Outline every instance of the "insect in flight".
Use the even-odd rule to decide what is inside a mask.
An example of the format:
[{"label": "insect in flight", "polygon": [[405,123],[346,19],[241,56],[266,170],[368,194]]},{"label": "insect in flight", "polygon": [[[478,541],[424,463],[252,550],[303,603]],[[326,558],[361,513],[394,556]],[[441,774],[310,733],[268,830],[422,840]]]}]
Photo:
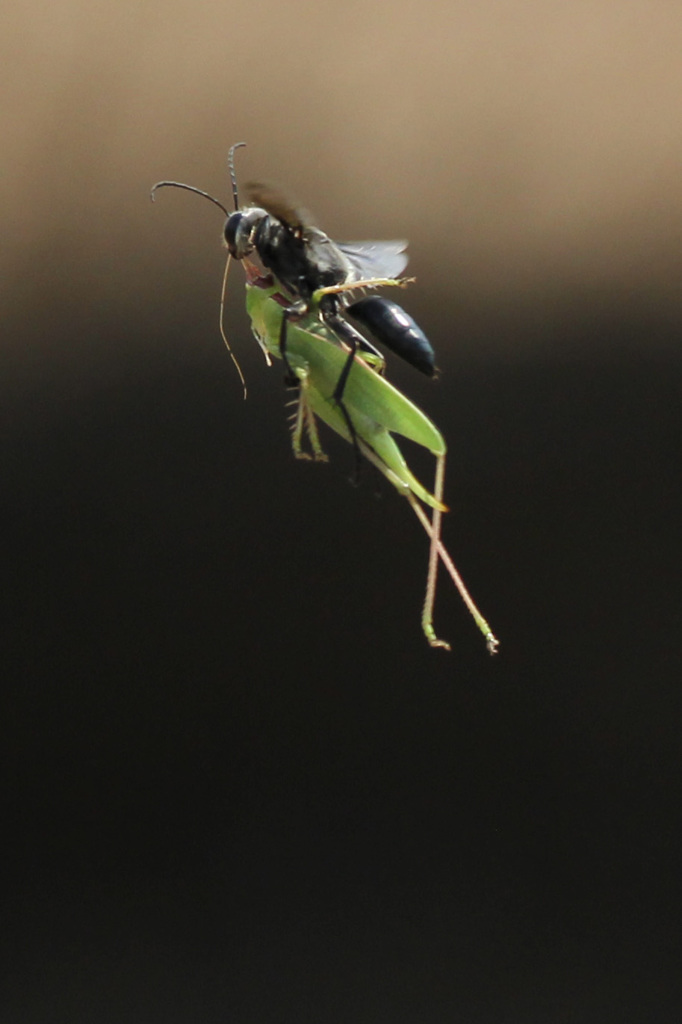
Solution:
[{"label": "insect in flight", "polygon": [[[486,640],[489,652],[494,654],[499,643],[470,596],[440,537],[446,446],[442,435],[429,418],[381,375],[385,362],[373,344],[346,321],[346,313],[358,321],[373,337],[430,376],[436,370],[433,350],[421,329],[397,304],[374,294],[347,305],[348,293],[357,288],[404,285],[399,276],[407,262],[405,242],[336,243],[316,227],[307,224],[286,200],[267,186],[255,185],[248,190],[252,200],[261,204],[240,209],[233,160],[238,144],[230,149],[229,164],[235,207],[233,214],[206,192],[180,182],[162,181],[152,188],[152,199],[158,187],[181,187],[204,196],[221,208],[227,217],[224,232],[230,256],[242,261],[247,274],[247,308],[254,332],[266,355],[284,360],[289,382],[299,388],[291,443],[298,458],[311,457],[302,449],[305,433],[314,459],[325,459],[315,424],[318,417],[377,467],[409,502],[431,541],[422,628],[431,646],[449,649],[449,644],[437,637],[432,624],[438,563],[442,561]],[[427,449],[437,459],[433,493],[423,486],[410,471],[392,433],[400,434]],[[254,252],[266,270],[264,274],[249,258]],[[422,507],[430,507],[431,519]]]},{"label": "insect in flight", "polygon": [[240,210],[233,155],[244,143],[231,146],[228,159],[235,209],[231,214],[211,196],[196,187],[173,181],[158,182],[152,190],[152,197],[160,187],[177,187],[198,193],[218,205],[226,215],[224,234],[230,256],[240,261],[255,252],[263,265],[275,275],[291,299],[282,320],[280,346],[286,365],[286,337],[289,323],[309,310],[314,295],[320,317],[348,347],[348,356],[334,393],[335,399],[341,403],[347,377],[352,367],[354,354],[359,350],[372,355],[378,366],[383,366],[383,359],[373,344],[347,321],[347,313],[383,345],[429,376],[435,373],[435,353],[423,331],[398,304],[382,296],[370,295],[349,303],[349,293],[359,288],[405,285],[399,276],[407,265],[406,241],[378,241],[338,243],[312,224],[274,187],[258,183],[247,185],[246,189],[251,205]]}]

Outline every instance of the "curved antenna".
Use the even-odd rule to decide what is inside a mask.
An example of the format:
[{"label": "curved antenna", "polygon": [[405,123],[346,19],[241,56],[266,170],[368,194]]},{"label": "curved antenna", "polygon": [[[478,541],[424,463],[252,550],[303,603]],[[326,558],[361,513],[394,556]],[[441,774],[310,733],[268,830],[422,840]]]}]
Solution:
[{"label": "curved antenna", "polygon": [[226,293],[228,274],[232,256],[228,254],[223,278],[221,294],[219,322],[220,333],[226,348],[237,370],[243,389],[243,399],[247,400],[247,388],[244,376],[239,363],[230,346],[226,334],[224,325],[225,321],[224,317]]},{"label": "curved antenna", "polygon": [[155,192],[162,187],[175,187],[195,193],[209,200],[223,211],[225,215],[229,218],[230,214],[223,204],[206,192],[188,184],[171,181],[162,181],[157,183],[152,187],[150,195],[151,200],[155,202]]},{"label": "curved antenna", "polygon": [[[219,323],[220,333],[226,348],[237,370],[242,385],[244,399],[247,399],[247,389],[245,379],[239,363],[230,346],[226,334],[224,324],[224,317],[227,281],[232,256],[228,255],[223,278],[221,294]],[[232,216],[222,203],[206,192],[196,187],[183,183],[172,181],[162,181],[157,183],[151,188],[150,199],[155,202],[155,192],[162,187],[175,187],[195,193],[207,199],[223,211],[228,220]],[[234,166],[234,153],[236,149],[245,146],[245,143],[237,143],[230,148],[228,156],[228,162],[235,206],[235,210],[239,211],[237,184]]]},{"label": "curved antenna", "polygon": [[238,190],[234,165],[234,153],[239,148],[245,147],[247,143],[241,142],[235,144],[230,148],[228,156],[228,164],[232,188],[232,192],[234,200],[235,211],[239,210]]}]

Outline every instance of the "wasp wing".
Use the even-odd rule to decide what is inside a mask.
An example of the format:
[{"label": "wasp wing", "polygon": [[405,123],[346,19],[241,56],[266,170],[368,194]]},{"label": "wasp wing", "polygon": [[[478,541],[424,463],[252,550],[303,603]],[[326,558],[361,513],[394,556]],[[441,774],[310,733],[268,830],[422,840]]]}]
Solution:
[{"label": "wasp wing", "polygon": [[251,203],[264,209],[272,216],[276,218],[296,233],[300,234],[309,220],[309,216],[305,211],[298,209],[290,199],[280,189],[267,183],[253,182],[247,184],[244,189]]},{"label": "wasp wing", "polygon": [[335,243],[353,267],[353,280],[360,281],[379,277],[390,278],[396,278],[401,275],[408,263],[408,257],[406,253],[408,241],[401,240],[387,241],[340,242]]}]

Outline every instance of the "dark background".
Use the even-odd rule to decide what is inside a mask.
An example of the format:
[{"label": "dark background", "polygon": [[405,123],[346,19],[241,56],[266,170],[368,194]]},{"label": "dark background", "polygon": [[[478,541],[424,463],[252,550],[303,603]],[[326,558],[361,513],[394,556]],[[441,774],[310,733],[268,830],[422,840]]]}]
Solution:
[{"label": "dark background", "polygon": [[[31,1022],[486,1022],[670,1021],[679,1019],[680,632],[679,571],[681,29],[675,7],[662,4],[455,3],[372,5],[70,3],[26,5],[3,32],[4,142],[2,282],[3,796],[3,1024]],[[389,376],[432,415],[450,442],[445,540],[502,644],[493,660],[446,577],[442,576],[435,623],[454,651],[429,651],[418,628],[428,545],[406,506],[369,467],[354,489],[349,448],[328,438],[329,467],[294,462],[287,435],[281,367],[268,371],[247,330],[240,267],[231,280],[227,326],[250,384],[246,404],[216,328],[222,262],[219,212],[195,197],[167,192],[151,207],[147,189],[158,178],[180,178],[227,198],[226,149],[243,137],[238,176],[284,182],[334,237],[409,237],[416,283],[404,300],[436,345],[442,376],[435,385],[392,362]]]}]

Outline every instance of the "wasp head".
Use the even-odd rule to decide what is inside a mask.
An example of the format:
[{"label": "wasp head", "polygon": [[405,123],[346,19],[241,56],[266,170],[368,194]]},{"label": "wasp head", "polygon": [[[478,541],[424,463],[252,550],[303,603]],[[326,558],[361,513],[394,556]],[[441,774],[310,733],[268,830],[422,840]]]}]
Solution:
[{"label": "wasp head", "polygon": [[268,216],[266,211],[258,207],[253,207],[243,210],[239,210],[229,215],[224,228],[224,237],[231,256],[240,261],[252,253],[255,247],[254,236],[263,219]]}]

